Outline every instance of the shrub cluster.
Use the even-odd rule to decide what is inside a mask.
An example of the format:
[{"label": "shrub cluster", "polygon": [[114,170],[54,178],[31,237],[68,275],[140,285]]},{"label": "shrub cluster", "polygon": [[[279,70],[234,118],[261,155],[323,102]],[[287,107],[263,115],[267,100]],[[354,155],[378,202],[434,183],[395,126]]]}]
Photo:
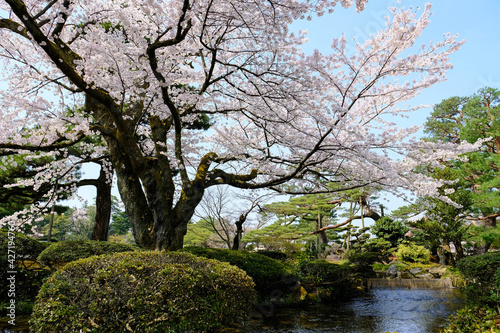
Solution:
[{"label": "shrub cluster", "polygon": [[324,260],[316,259],[318,260],[302,260],[299,264],[300,278],[301,282],[308,284],[321,283],[329,282],[327,283],[341,283],[348,279],[352,271],[351,267],[346,264],[342,265],[329,263],[328,261]]},{"label": "shrub cluster", "polygon": [[500,294],[500,252],[491,252],[481,255],[467,257],[461,260],[457,263],[457,267],[467,283],[464,291],[468,298],[480,304],[490,304],[495,305],[500,303],[498,295]]},{"label": "shrub cluster", "polygon": [[273,259],[278,260],[285,261],[288,257],[287,253],[280,251],[262,250],[263,251],[258,251],[257,253],[268,257]]},{"label": "shrub cluster", "polygon": [[137,247],[127,244],[101,241],[85,240],[72,240],[68,241],[63,241],[55,243],[46,248],[38,257],[38,261],[46,265],[54,264],[58,265],[74,261],[78,259],[87,258],[91,256],[98,255],[132,251],[137,250]]},{"label": "shrub cluster", "polygon": [[[49,244],[40,242],[21,233],[15,232],[10,232],[0,228],[0,259],[3,264],[0,270],[0,295],[2,295],[0,303],[7,297],[9,291],[10,285],[7,281],[9,268],[8,264],[11,262],[16,265],[15,296],[18,305],[24,302],[31,303],[35,301],[36,296],[44,281],[50,276],[51,272],[40,267],[36,262],[36,258],[45,248]],[[4,314],[6,307],[1,305],[0,315]],[[11,254],[15,253],[15,257],[9,257],[9,246],[10,244]]]},{"label": "shrub cluster", "polygon": [[273,291],[278,290],[284,293],[288,292],[298,279],[296,271],[292,266],[284,262],[276,260],[260,254],[242,251],[238,251],[221,249],[212,249],[197,247],[189,247],[182,249],[195,255],[230,263],[242,269],[253,279],[257,290],[262,297],[270,295]]},{"label": "shrub cluster", "polygon": [[410,262],[421,263],[425,264],[430,262],[430,251],[423,246],[417,245],[413,243],[403,243],[399,245],[395,254],[398,259],[403,261]]},{"label": "shrub cluster", "polygon": [[37,299],[30,328],[36,333],[62,332],[209,332],[249,314],[256,297],[253,281],[241,270],[226,263],[196,257],[187,253],[169,252],[127,252],[93,257],[72,262],[57,271],[43,286]]},{"label": "shrub cluster", "polygon": [[357,287],[357,281],[354,280],[353,273],[353,269],[350,264],[332,264],[325,260],[310,260],[303,260],[299,262],[300,280],[304,285],[307,291],[310,293],[318,295],[318,300],[329,301],[347,299],[358,293]]},{"label": "shrub cluster", "polygon": [[9,232],[5,229],[0,229],[0,247],[3,250],[0,254],[3,257],[7,257],[7,249],[9,241],[14,241],[15,245],[16,258],[24,260],[36,260],[37,256],[50,244],[42,242],[37,240],[23,234],[19,232],[10,232],[11,236],[13,233],[15,238],[11,239],[8,238]]},{"label": "shrub cluster", "polygon": [[448,326],[441,331],[444,333],[458,333],[481,332],[499,332],[500,316],[498,309],[487,307],[466,307],[456,312],[458,314],[451,316],[448,320]]}]

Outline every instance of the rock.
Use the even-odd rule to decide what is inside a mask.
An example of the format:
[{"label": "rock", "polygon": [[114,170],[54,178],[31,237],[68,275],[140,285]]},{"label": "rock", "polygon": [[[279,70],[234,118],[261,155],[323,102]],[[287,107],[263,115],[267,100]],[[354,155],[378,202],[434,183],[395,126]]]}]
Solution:
[{"label": "rock", "polygon": [[447,268],[446,266],[438,266],[434,267],[433,266],[430,270],[429,268],[429,273],[433,275],[433,276],[437,278],[441,278],[446,272]]},{"label": "rock", "polygon": [[421,279],[434,279],[434,275],[429,273],[422,273],[424,274],[420,274],[416,276],[416,278]]},{"label": "rock", "polygon": [[413,275],[416,275],[422,272],[422,269],[418,267],[410,269],[410,273]]},{"label": "rock", "polygon": [[411,272],[406,271],[402,271],[404,272],[401,272],[401,274],[398,274],[398,278],[403,279],[409,279],[413,278],[413,275],[409,273]]},{"label": "rock", "polygon": [[326,257],[326,259],[327,261],[332,262],[338,262],[342,260],[342,256],[341,255],[331,254]]},{"label": "rock", "polygon": [[[293,304],[299,304],[308,298],[309,294],[305,289],[306,288],[302,287],[299,283],[295,286],[294,286],[293,290],[290,295],[290,299]],[[277,302],[273,302],[274,305]]]},{"label": "rock", "polygon": [[393,278],[397,277],[398,273],[398,270],[396,265],[390,265],[387,270],[386,272],[386,276]]}]

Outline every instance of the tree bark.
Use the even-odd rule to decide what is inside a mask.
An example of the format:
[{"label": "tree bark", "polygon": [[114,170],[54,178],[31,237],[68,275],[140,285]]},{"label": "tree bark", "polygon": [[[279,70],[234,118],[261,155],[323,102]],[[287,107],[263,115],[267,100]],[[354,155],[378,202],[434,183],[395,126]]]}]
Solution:
[{"label": "tree bark", "polygon": [[107,241],[108,237],[111,214],[111,210],[112,200],[111,196],[112,182],[107,180],[107,175],[106,171],[102,165],[101,167],[100,174],[97,180],[96,185],[97,192],[96,199],[96,213],[94,226],[92,234],[92,240]]},{"label": "tree bark", "polygon": [[456,262],[465,257],[463,247],[461,241],[462,240],[458,240],[453,242],[455,246],[456,252]]},{"label": "tree bark", "polygon": [[237,228],[235,237],[234,238],[232,249],[235,250],[240,250],[240,244],[241,238],[243,231],[242,227],[244,223],[246,220],[246,216],[245,214],[241,214],[238,220],[235,224]]},{"label": "tree bark", "polygon": [[344,226],[353,221],[353,220],[360,219],[363,217],[367,217],[372,219],[375,221],[379,220],[381,217],[379,214],[368,207],[365,207],[365,211],[363,212],[363,216],[359,215],[355,216],[349,218],[345,221],[336,225],[323,227],[317,230],[310,233],[309,235],[318,234],[316,233],[321,233],[327,230],[334,229]]}]

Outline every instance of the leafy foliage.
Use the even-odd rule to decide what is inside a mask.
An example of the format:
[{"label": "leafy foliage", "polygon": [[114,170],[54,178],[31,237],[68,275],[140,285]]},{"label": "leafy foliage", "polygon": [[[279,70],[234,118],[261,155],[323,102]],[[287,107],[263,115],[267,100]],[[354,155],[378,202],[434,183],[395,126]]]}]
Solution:
[{"label": "leafy foliage", "polygon": [[460,310],[454,315],[449,318],[448,326],[443,329],[441,333],[467,333],[474,332],[495,333],[499,331],[500,315],[498,308],[492,308],[485,306],[487,307],[466,307]]},{"label": "leafy foliage", "polygon": [[223,262],[227,262],[240,268],[246,272],[251,277],[255,283],[255,287],[259,294],[263,297],[269,296],[273,291],[280,291],[283,293],[287,292],[294,284],[298,278],[294,268],[281,261],[276,260],[257,253],[252,253],[248,252],[223,249],[210,249],[194,247],[188,247],[183,250],[202,257],[219,260]]},{"label": "leafy foliage", "polygon": [[203,219],[193,223],[189,223],[187,227],[187,232],[185,236],[184,241],[185,246],[189,247],[191,246],[208,247],[210,237],[214,234],[214,230],[212,226],[207,220]]},{"label": "leafy foliage", "polygon": [[63,241],[55,243],[46,248],[38,257],[39,261],[47,265],[54,264],[59,264],[71,262],[81,258],[85,258],[96,255],[109,254],[119,252],[137,251],[137,247],[128,244],[99,241],[83,240],[76,240],[74,241]]},{"label": "leafy foliage", "polygon": [[[2,295],[2,302],[7,297],[10,285],[7,279],[10,275],[7,271],[12,270],[17,271],[15,278],[15,288],[16,300],[18,303],[25,302],[34,302],[37,294],[45,279],[49,276],[52,272],[39,267],[36,262],[37,256],[45,249],[48,244],[40,242],[21,233],[15,232],[10,233],[4,229],[0,229],[0,259],[3,264],[0,270],[0,278],[2,282],[0,289],[0,295]],[[12,257],[8,257],[9,249],[14,250],[15,258],[11,261]],[[9,269],[7,263],[11,263],[17,267],[14,269]],[[2,312],[6,308],[2,306]]]},{"label": "leafy foliage", "polygon": [[428,139],[434,141],[440,140],[448,142],[475,142],[480,139],[490,139],[483,142],[479,150],[465,154],[468,159],[467,163],[456,160],[453,166],[456,170],[461,172],[460,178],[465,182],[464,187],[468,189],[473,188],[471,193],[475,215],[486,216],[497,213],[500,202],[497,194],[500,187],[500,182],[498,176],[498,170],[500,163],[500,151],[498,150],[500,142],[500,90],[493,88],[481,88],[476,94],[466,97],[452,97],[445,100],[435,106],[433,112],[425,124],[425,130],[429,135]]},{"label": "leafy foliage", "polygon": [[252,280],[241,270],[226,263],[196,257],[188,253],[144,252],[129,252],[88,258],[70,263],[54,274],[42,287],[34,309],[31,328],[35,333],[55,332],[88,332],[105,333],[113,331],[120,332],[210,332],[239,318],[244,318],[250,313],[256,296]]},{"label": "leafy foliage", "polygon": [[395,253],[396,257],[400,260],[408,262],[421,263],[430,263],[430,251],[424,247],[413,243],[401,243],[398,247]]},{"label": "leafy foliage", "polygon": [[315,283],[332,282],[341,283],[346,281],[352,272],[351,267],[347,264],[339,265],[341,264],[332,264],[325,260],[315,259],[317,260],[301,260],[298,266],[300,274],[300,278],[301,282],[308,283]]},{"label": "leafy foliage", "polygon": [[396,247],[404,238],[404,236],[409,230],[401,221],[397,220],[395,221],[388,217],[384,216],[376,221],[371,228],[371,232],[376,236],[381,239],[388,241],[392,247]]},{"label": "leafy foliage", "polygon": [[465,293],[471,301],[480,304],[498,304],[498,295],[500,292],[500,285],[498,279],[498,272],[500,268],[500,252],[490,252],[485,254],[467,257],[458,262],[457,267],[464,278],[468,282],[464,290]]},{"label": "leafy foliage", "polygon": [[119,212],[115,212],[112,216],[112,221],[109,228],[109,235],[124,235],[128,233],[131,228],[130,222],[126,213],[122,211],[117,211]]}]

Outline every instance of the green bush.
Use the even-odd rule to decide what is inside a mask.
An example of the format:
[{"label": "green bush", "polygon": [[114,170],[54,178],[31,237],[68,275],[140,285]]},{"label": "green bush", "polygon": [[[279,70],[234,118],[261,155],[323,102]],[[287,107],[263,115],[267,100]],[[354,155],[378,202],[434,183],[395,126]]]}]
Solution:
[{"label": "green bush", "polygon": [[399,245],[402,240],[404,239],[404,235],[410,230],[399,220],[395,221],[388,217],[384,216],[376,221],[374,225],[371,227],[371,231],[377,238],[385,240],[391,243],[391,247],[395,247]]},{"label": "green bush", "polygon": [[252,309],[256,296],[252,280],[241,270],[226,263],[197,257],[188,253],[170,252],[126,252],[87,258],[69,263],[54,274],[43,286],[37,298],[30,327],[36,333],[61,332],[93,332],[97,333],[118,332],[209,332],[248,315]]},{"label": "green bush", "polygon": [[317,260],[302,260],[299,264],[300,278],[301,282],[308,284],[321,283],[343,283],[350,277],[352,270],[350,266],[346,264],[343,265],[330,263],[325,260],[315,259]]},{"label": "green bush", "polygon": [[[26,260],[35,260],[42,251],[50,244],[44,243],[25,235],[19,232],[10,232],[5,229],[0,229],[0,247],[2,251],[0,255],[2,259],[7,257],[7,252],[9,241],[14,241],[15,251],[18,261],[19,259]],[[14,236],[9,238],[9,235]]]},{"label": "green bush", "polygon": [[299,262],[300,280],[307,291],[311,295],[316,295],[317,299],[311,298],[311,300],[332,302],[333,301],[346,300],[358,294],[357,285],[359,281],[355,279],[351,265],[347,264],[338,264],[330,263],[325,260],[310,260],[303,260]]},{"label": "green bush", "polygon": [[98,255],[132,251],[137,250],[137,247],[127,244],[101,241],[81,240],[73,240],[69,241],[63,241],[55,243],[46,248],[38,257],[38,261],[46,265],[54,264],[58,265],[74,261],[78,259],[87,258],[91,256]]},{"label": "green bush", "polygon": [[373,266],[376,262],[381,261],[381,254],[378,252],[358,252],[353,251],[348,253],[348,261],[353,265],[353,270],[358,274],[366,278],[370,278],[376,276]]},{"label": "green bush", "polygon": [[465,280],[467,281],[464,291],[469,299],[478,303],[498,304],[498,294],[500,291],[500,281],[498,281],[498,271],[500,267],[500,252],[490,252],[485,254],[481,255],[467,257],[461,260],[457,263],[457,267]]},{"label": "green bush", "polygon": [[451,333],[490,332],[499,332],[497,325],[500,321],[500,315],[498,309],[487,307],[466,307],[466,308],[459,310],[456,315],[451,316],[448,320],[448,326],[441,331],[444,333]]},{"label": "green bush", "polygon": [[274,251],[268,250],[264,250],[262,251],[258,251],[257,253],[273,259],[278,260],[284,261],[288,258],[287,254],[281,251]]},{"label": "green bush", "polygon": [[413,243],[403,243],[399,245],[395,254],[398,259],[403,261],[410,262],[421,263],[425,264],[430,262],[430,251],[424,247]]},{"label": "green bush", "polygon": [[[43,283],[51,273],[50,271],[42,268],[36,263],[36,258],[45,248],[47,244],[38,241],[18,232],[9,232],[4,229],[0,229],[0,259],[2,263],[0,270],[0,280],[3,282],[0,284],[1,306],[0,315],[4,315],[6,310],[3,302],[7,300],[8,293],[14,292],[17,305],[33,303]],[[11,286],[7,279],[11,276],[7,271],[16,271],[15,278],[14,290],[11,290]],[[20,313],[26,311],[18,311]]]},{"label": "green bush", "polygon": [[246,272],[253,280],[260,295],[264,297],[269,296],[272,292],[277,290],[283,293],[288,292],[298,279],[297,273],[294,268],[286,263],[265,256],[257,253],[220,249],[213,249],[194,247],[188,247],[183,250],[191,253],[195,255],[227,262],[240,268]]}]

